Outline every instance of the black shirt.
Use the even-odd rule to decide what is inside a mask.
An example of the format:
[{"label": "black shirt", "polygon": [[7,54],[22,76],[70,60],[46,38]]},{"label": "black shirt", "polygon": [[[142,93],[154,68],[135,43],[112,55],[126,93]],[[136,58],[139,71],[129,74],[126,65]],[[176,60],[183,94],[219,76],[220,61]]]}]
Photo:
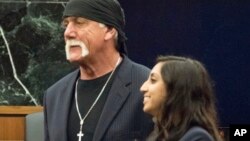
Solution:
[{"label": "black shirt", "polygon": [[[79,109],[81,115],[83,119],[84,117],[96,99],[111,73],[109,73],[102,76],[101,77],[91,80],[78,80],[77,93],[77,97]],[[90,113],[85,120],[84,124],[83,125],[83,131],[84,136],[82,137],[82,141],[91,141],[93,138],[94,133],[103,108],[114,77],[115,73],[114,73],[112,77],[109,81],[102,94],[100,98]],[[75,94],[74,94],[71,104],[68,126],[67,130],[68,136],[68,140],[71,141],[78,141],[78,137],[77,134],[79,133],[80,129],[80,119],[79,117],[76,109]]]}]

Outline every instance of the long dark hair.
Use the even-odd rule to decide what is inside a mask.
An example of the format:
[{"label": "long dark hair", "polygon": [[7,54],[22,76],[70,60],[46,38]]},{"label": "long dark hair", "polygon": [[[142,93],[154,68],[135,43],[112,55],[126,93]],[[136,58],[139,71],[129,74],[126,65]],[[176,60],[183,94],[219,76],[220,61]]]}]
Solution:
[{"label": "long dark hair", "polygon": [[158,63],[162,62],[164,63],[161,70],[161,74],[164,82],[166,86],[167,94],[166,100],[162,107],[161,118],[158,122],[159,132],[158,140],[175,141],[179,140],[183,136],[187,130],[193,126],[199,126],[203,128],[209,132],[213,136],[216,141],[220,141],[221,139],[219,135],[218,128],[218,123],[215,102],[216,101],[213,90],[212,82],[207,71],[203,65],[199,61],[188,58],[173,56],[159,56],[156,62]]}]

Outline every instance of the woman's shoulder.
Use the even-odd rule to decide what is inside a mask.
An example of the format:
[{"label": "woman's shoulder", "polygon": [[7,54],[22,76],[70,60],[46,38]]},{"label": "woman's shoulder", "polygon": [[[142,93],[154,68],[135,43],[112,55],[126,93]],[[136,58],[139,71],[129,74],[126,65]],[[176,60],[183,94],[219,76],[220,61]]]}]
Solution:
[{"label": "woman's shoulder", "polygon": [[193,126],[195,127],[190,128],[184,135],[180,140],[181,141],[214,141],[213,137],[203,128],[198,126]]}]

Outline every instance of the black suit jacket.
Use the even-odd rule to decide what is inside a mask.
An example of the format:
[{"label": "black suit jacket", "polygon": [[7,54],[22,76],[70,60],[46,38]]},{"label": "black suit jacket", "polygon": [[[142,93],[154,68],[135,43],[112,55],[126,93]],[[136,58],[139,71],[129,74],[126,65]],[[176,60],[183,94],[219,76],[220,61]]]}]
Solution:
[{"label": "black suit jacket", "polygon": [[[147,116],[143,111],[142,95],[139,90],[139,89],[143,82],[147,79],[150,70],[144,66],[137,64],[133,62],[124,55],[123,60],[118,69],[108,96],[96,128],[94,135],[93,141],[119,141],[142,140],[147,136],[152,129],[153,125],[151,117]],[[79,70],[76,70],[63,78],[56,83],[52,86],[45,92],[44,99],[45,131],[45,141],[67,141],[67,124],[70,106],[71,98],[72,98],[76,80],[79,76]]]}]

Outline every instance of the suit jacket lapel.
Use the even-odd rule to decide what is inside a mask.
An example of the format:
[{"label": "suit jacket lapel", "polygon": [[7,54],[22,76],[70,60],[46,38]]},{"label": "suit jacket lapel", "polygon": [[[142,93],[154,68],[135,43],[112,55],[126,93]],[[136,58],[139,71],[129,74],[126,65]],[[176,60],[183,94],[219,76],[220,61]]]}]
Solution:
[{"label": "suit jacket lapel", "polygon": [[116,115],[119,111],[121,107],[124,103],[130,93],[129,89],[127,88],[130,83],[131,85],[131,77],[130,79],[131,73],[131,63],[129,63],[127,58],[125,56],[124,59],[120,67],[119,67],[111,88],[109,95],[105,104],[101,115],[96,128],[94,136],[93,141],[100,141],[108,128],[110,124],[113,120]]},{"label": "suit jacket lapel", "polygon": [[79,70],[75,70],[77,71],[74,71],[71,77],[68,82],[68,83],[65,84],[63,91],[62,90],[63,95],[60,95],[64,98],[61,98],[61,109],[65,109],[63,110],[59,110],[63,113],[60,114],[62,121],[59,122],[61,123],[63,127],[60,129],[65,131],[62,132],[64,133],[59,136],[62,136],[58,138],[63,139],[63,141],[67,141],[67,129],[69,113],[71,101],[73,95],[76,79],[78,78],[79,74]]}]

